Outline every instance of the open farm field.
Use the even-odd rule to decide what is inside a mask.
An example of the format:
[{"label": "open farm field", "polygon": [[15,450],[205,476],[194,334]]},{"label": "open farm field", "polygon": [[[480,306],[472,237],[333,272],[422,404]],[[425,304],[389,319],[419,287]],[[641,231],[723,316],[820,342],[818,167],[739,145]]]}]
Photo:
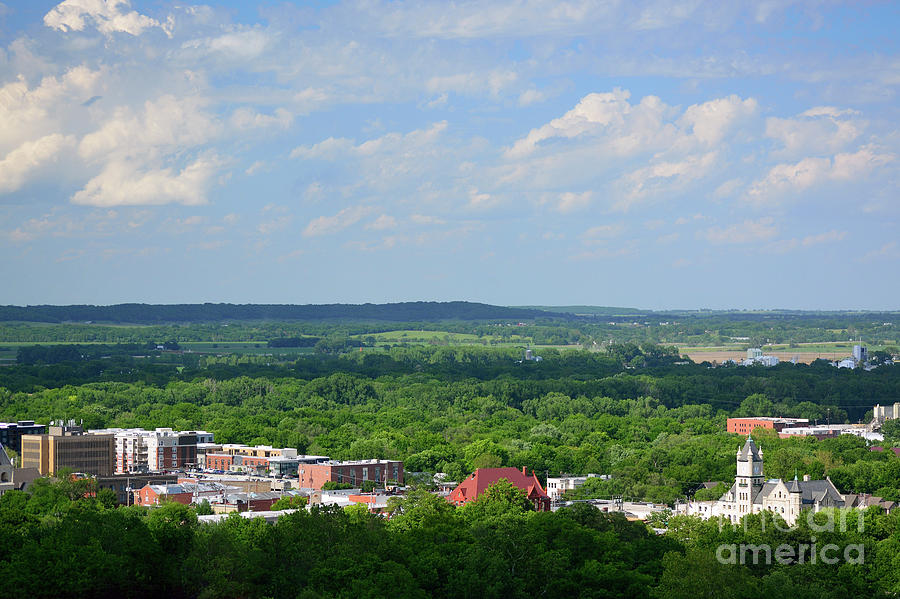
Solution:
[{"label": "open farm field", "polygon": [[[842,359],[852,354],[853,342],[818,342],[814,343],[801,343],[792,348],[787,344],[780,344],[766,345],[761,348],[765,354],[777,356],[781,361],[789,361],[795,358],[801,363],[810,363],[818,359],[824,359],[832,361]],[[713,361],[720,362],[731,359],[739,361],[746,358],[745,345],[730,344],[723,346],[680,346],[679,350],[681,354],[689,356],[694,362]],[[885,345],[867,345],[870,352],[883,349]]]},{"label": "open farm field", "polygon": [[495,344],[499,343],[517,345],[526,344],[532,341],[530,337],[515,335],[504,337],[497,335],[485,335],[481,336],[473,334],[430,330],[397,330],[377,333],[353,335],[353,338],[365,340],[373,337],[378,344],[391,343],[423,343],[446,342],[451,345],[480,344],[485,342]]}]

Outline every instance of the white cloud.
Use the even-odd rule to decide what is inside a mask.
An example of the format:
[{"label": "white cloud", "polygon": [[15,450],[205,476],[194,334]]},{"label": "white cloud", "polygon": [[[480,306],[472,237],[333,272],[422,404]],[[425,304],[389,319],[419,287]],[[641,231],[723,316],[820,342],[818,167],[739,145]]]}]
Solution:
[{"label": "white cloud", "polygon": [[387,152],[402,152],[406,154],[412,154],[416,149],[432,144],[448,126],[446,120],[433,124],[430,128],[415,130],[406,134],[392,133],[356,145],[354,141],[346,138],[329,138],[310,146],[299,146],[293,149],[290,158],[335,160],[350,155],[365,157]]},{"label": "white cloud", "polygon": [[820,154],[831,154],[844,148],[862,134],[865,124],[858,117],[858,112],[851,110],[842,110],[835,107],[822,106],[805,111],[796,118],[781,118],[771,117],[766,120],[766,136],[776,140],[782,145],[781,149],[775,151],[773,155],[784,158],[802,155],[814,149]]},{"label": "white cloud", "polygon": [[518,140],[506,152],[509,158],[519,158],[528,156],[552,140],[590,139],[597,138],[596,145],[602,145],[605,152],[615,155],[626,156],[642,152],[674,148],[679,151],[716,148],[737,126],[757,113],[758,104],[753,98],[743,99],[733,95],[690,106],[677,119],[677,109],[668,106],[655,96],[645,96],[638,104],[630,104],[630,91],[617,88],[610,92],[588,94],[570,111],[542,126],[531,130],[525,137]]},{"label": "white cloud", "polygon": [[254,175],[261,170],[266,167],[266,163],[262,161],[257,160],[252,163],[245,171],[246,175],[250,176]]},{"label": "white cloud", "polygon": [[754,98],[742,99],[734,94],[724,98],[720,98],[688,107],[678,122],[684,131],[690,131],[694,139],[707,147],[716,147],[741,121],[751,117],[757,112],[758,104]]},{"label": "white cloud", "polygon": [[626,196],[617,203],[618,208],[627,209],[634,201],[662,191],[670,191],[674,188],[682,188],[689,182],[703,178],[711,172],[717,161],[717,152],[709,152],[702,155],[687,156],[684,160],[673,162],[658,162],[629,173],[623,178],[627,191]]},{"label": "white cloud", "polygon": [[72,197],[72,202],[76,204],[99,206],[156,205],[179,203],[186,205],[199,205],[207,203],[207,195],[215,175],[221,164],[216,157],[201,157],[180,170],[169,168],[144,169],[141,164],[125,160],[113,160],[106,164],[101,173],[90,180],[85,186]]},{"label": "white cloud", "polygon": [[182,50],[189,54],[194,60],[204,57],[212,57],[230,63],[249,61],[259,58],[275,43],[269,30],[263,30],[257,27],[251,28],[234,27],[230,31],[211,37],[193,39],[182,44]]},{"label": "white cloud", "polygon": [[762,249],[768,253],[783,254],[803,248],[807,248],[819,245],[833,243],[841,241],[846,238],[847,233],[843,231],[832,230],[821,234],[811,235],[802,238],[792,238],[773,241]]},{"label": "white cloud", "polygon": [[30,88],[23,76],[0,87],[0,121],[3,125],[0,129],[0,151],[10,151],[28,141],[34,141],[45,136],[59,133],[85,119],[86,109],[80,105],[100,91],[101,71],[79,66],[68,70],[61,77],[51,76],[43,77],[38,85]]},{"label": "white cloud", "polygon": [[171,37],[170,23],[167,25],[131,9],[130,0],[66,0],[49,11],[43,18],[45,26],[64,32],[73,31],[83,31],[86,27],[93,26],[100,32],[108,35],[117,32],[127,33],[134,36],[141,35],[147,28],[160,27]]},{"label": "white cloud", "polygon": [[287,129],[293,122],[293,115],[288,111],[282,108],[276,109],[273,114],[264,114],[247,107],[243,107],[235,110],[232,114],[229,120],[231,126],[238,130],[242,131],[254,129],[273,128]]},{"label": "white cloud", "polygon": [[877,169],[893,161],[896,156],[886,153],[879,153],[871,146],[866,146],[853,153],[842,153],[830,158],[807,157],[796,163],[784,163],[772,167],[766,176],[752,184],[747,194],[749,200],[762,202],[774,201],[789,193],[803,191],[830,182],[848,182],[865,177]]},{"label": "white cloud", "polygon": [[428,215],[414,214],[409,217],[410,222],[417,225],[441,225],[447,223],[442,219]]},{"label": "white cloud", "polygon": [[496,202],[496,199],[490,193],[479,192],[479,189],[473,187],[469,191],[468,197],[469,197],[468,206],[475,208],[485,208],[490,206]]},{"label": "white cloud", "polygon": [[326,235],[336,233],[351,226],[372,212],[372,208],[364,206],[356,206],[343,209],[333,216],[321,216],[310,221],[304,230],[303,235],[309,237]]},{"label": "white cloud", "polygon": [[487,72],[472,72],[433,76],[426,80],[424,87],[429,93],[438,94],[449,92],[470,95],[479,95],[486,92],[495,97],[502,91],[516,82],[518,76],[514,71],[504,70],[494,70]]},{"label": "white cloud", "polygon": [[393,216],[382,214],[372,222],[366,225],[365,229],[374,230],[382,230],[396,228],[397,224],[397,220]]},{"label": "white cloud", "polygon": [[545,101],[549,97],[546,92],[532,88],[524,91],[519,95],[518,104],[521,106],[528,106]]},{"label": "white cloud", "polygon": [[765,217],[755,221],[747,219],[742,223],[723,228],[719,227],[711,227],[700,235],[714,244],[743,244],[764,241],[772,238],[778,233],[772,217]]},{"label": "white cloud", "polygon": [[625,226],[619,222],[614,224],[600,225],[589,228],[581,235],[582,240],[587,244],[593,244],[605,242],[606,240],[617,237],[623,233]]},{"label": "white cloud", "polygon": [[631,113],[633,107],[627,102],[631,92],[617,88],[613,92],[587,94],[574,108],[563,115],[538,128],[531,130],[526,137],[516,141],[506,153],[513,158],[529,154],[535,150],[541,142],[554,138],[573,138],[589,132],[595,131],[599,128],[623,123],[625,116]]},{"label": "white cloud", "polygon": [[58,156],[61,150],[75,145],[75,137],[52,134],[31,142],[27,142],[5,156],[0,162],[0,194],[15,191],[22,187],[32,173]]},{"label": "white cloud", "polygon": [[716,199],[724,199],[733,196],[738,189],[743,185],[743,181],[737,177],[726,181],[717,187],[712,194]]},{"label": "white cloud", "polygon": [[822,244],[831,243],[842,240],[846,237],[847,233],[844,231],[831,230],[820,234],[807,236],[802,239],[801,244],[806,247]]},{"label": "white cloud", "polygon": [[221,131],[216,119],[204,110],[205,100],[198,97],[177,98],[171,95],[165,95],[155,100],[145,102],[142,112],[138,113],[127,107],[122,107],[115,111],[112,117],[98,130],[85,136],[79,146],[79,154],[89,161],[105,157],[119,158],[124,157],[133,158],[155,156],[201,145],[209,141]]},{"label": "white cloud", "polygon": [[289,226],[293,219],[292,215],[284,214],[272,219],[258,224],[256,230],[262,235],[267,236],[283,230]]},{"label": "white cloud", "polygon": [[580,193],[567,192],[560,194],[557,206],[557,210],[563,213],[567,213],[585,208],[589,206],[594,192],[588,191]]},{"label": "white cloud", "polygon": [[863,261],[894,259],[900,258],[900,248],[896,241],[890,241],[880,247],[865,254],[861,259]]}]

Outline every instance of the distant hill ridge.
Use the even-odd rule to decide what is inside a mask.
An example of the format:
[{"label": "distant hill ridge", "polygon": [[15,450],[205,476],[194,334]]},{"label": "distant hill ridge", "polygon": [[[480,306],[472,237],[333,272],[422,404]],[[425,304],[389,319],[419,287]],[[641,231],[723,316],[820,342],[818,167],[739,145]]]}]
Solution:
[{"label": "distant hill ridge", "polygon": [[528,308],[513,308],[463,301],[447,302],[410,302],[379,304],[333,304],[311,305],[271,304],[233,304],[219,303],[158,305],[130,303],[105,306],[75,305],[0,306],[0,322],[16,321],[53,323],[80,322],[147,324],[260,320],[313,320],[346,319],[399,321],[480,320],[511,319],[520,320],[539,318],[561,318],[563,314]]}]

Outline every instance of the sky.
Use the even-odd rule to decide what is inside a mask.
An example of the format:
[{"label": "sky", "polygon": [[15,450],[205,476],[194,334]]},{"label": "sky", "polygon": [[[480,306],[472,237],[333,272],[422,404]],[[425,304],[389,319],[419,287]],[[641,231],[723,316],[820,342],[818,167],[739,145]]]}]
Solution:
[{"label": "sky", "polygon": [[0,304],[231,303],[341,303],[467,300],[506,305],[609,305],[648,308],[900,309],[900,35],[900,4],[895,2],[582,0],[218,2],[111,0],[0,0]]}]

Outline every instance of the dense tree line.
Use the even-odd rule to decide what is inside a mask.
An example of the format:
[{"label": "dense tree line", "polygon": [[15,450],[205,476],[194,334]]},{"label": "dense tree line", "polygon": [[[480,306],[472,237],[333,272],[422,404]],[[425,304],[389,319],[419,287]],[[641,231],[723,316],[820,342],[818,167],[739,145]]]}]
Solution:
[{"label": "dense tree line", "polygon": [[[393,504],[389,521],[368,513],[364,507],[300,510],[271,524],[234,515],[217,524],[200,524],[193,508],[170,502],[149,511],[141,507],[114,508],[105,496],[95,496],[70,481],[39,481],[30,493],[11,491],[0,497],[0,576],[17,595],[39,597],[90,597],[94,596],[203,598],[236,597],[509,597],[562,596],[666,599],[783,597],[894,597],[900,590],[900,514],[886,515],[873,508],[858,516],[854,510],[843,520],[851,525],[828,530],[825,512],[792,528],[776,523],[777,515],[763,514],[744,517],[743,525],[721,527],[715,522],[680,516],[664,521],[665,535],[654,534],[642,522],[628,522],[621,513],[606,514],[585,503],[551,513],[535,513],[519,490],[502,481],[476,502],[457,509],[443,499],[418,490]],[[837,563],[796,559],[726,560],[722,547],[795,547],[833,545]]]},{"label": "dense tree line", "polygon": [[[265,357],[238,356],[199,360],[182,366],[110,360],[0,368],[0,420],[79,418],[90,428],[121,427],[208,429],[222,442],[266,443],[339,458],[388,458],[404,460],[411,471],[442,471],[459,480],[475,467],[505,465],[535,469],[538,473],[614,473],[612,480],[592,483],[585,490],[597,496],[619,495],[668,502],[689,495],[705,480],[731,481],[734,474],[734,452],[741,439],[723,432],[728,415],[784,415],[837,422],[864,417],[874,403],[889,403],[900,394],[900,369],[888,366],[871,372],[788,364],[773,368],[708,368],[704,365],[671,363],[675,356],[657,347],[627,348],[621,355],[582,351],[546,351],[543,363],[521,362],[518,349],[400,347],[385,351],[360,352],[339,356],[310,356],[282,365],[262,363]],[[791,476],[795,467],[817,476],[831,475],[845,490],[896,496],[898,483],[869,473],[892,473],[892,453],[870,453],[858,439],[816,442],[810,439],[766,440],[767,470],[774,476]],[[662,366],[630,366],[638,355]]]},{"label": "dense tree line", "polygon": [[96,321],[101,322],[141,324],[239,321],[258,320],[319,320],[342,319],[394,321],[443,320],[531,319],[553,315],[541,310],[503,307],[471,302],[456,301],[452,302],[408,302],[385,304],[326,304],[320,305],[258,304],[183,304],[163,305],[141,304],[122,304],[106,306],[82,305],[58,306],[49,305],[27,306],[0,306],[0,321],[39,322],[55,323]]}]

